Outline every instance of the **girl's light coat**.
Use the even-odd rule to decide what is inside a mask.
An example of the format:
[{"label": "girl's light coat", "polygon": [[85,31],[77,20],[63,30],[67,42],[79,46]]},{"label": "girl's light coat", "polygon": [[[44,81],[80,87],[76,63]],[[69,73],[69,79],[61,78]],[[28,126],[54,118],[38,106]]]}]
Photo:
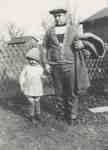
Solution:
[{"label": "girl's light coat", "polygon": [[20,83],[21,89],[24,94],[24,95],[31,96],[42,96],[44,94],[43,89],[42,80],[41,80],[43,73],[43,68],[39,65],[34,66],[28,65],[26,65],[21,73],[19,81]]}]

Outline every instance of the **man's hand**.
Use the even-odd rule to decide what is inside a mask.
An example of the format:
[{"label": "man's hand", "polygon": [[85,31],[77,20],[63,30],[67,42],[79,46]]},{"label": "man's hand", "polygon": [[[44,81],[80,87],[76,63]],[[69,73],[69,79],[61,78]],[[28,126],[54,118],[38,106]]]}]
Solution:
[{"label": "man's hand", "polygon": [[84,48],[83,42],[80,40],[75,40],[74,43],[74,48],[78,50],[80,50]]}]

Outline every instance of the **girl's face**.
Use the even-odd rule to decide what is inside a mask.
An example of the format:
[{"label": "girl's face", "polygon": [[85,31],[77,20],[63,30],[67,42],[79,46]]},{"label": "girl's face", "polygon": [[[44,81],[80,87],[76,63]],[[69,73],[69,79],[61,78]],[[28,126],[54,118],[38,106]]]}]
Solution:
[{"label": "girl's face", "polygon": [[35,60],[31,59],[29,59],[28,62],[30,65],[34,66],[38,64],[39,64],[39,62]]}]

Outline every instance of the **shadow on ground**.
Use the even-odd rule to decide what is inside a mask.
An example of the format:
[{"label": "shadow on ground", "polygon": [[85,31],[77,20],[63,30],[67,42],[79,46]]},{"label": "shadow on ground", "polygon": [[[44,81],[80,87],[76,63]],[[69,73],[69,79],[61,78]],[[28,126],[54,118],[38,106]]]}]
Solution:
[{"label": "shadow on ground", "polygon": [[[54,150],[60,149],[65,150],[73,150],[71,149],[78,150],[95,150],[93,149],[100,150],[106,150],[108,147],[107,142],[108,144],[108,132],[107,134],[108,128],[108,114],[104,113],[95,115],[88,111],[88,107],[91,107],[103,105],[108,105],[108,96],[107,92],[106,94],[102,92],[101,94],[94,93],[94,90],[89,90],[90,94],[89,93],[83,94],[80,97],[79,106],[79,114],[78,119],[73,122],[71,126],[68,126],[61,118],[56,106],[56,103],[59,101],[53,96],[54,97],[50,96],[49,97],[45,96],[41,98],[41,106],[43,122],[34,127],[31,123],[28,116],[28,110],[29,104],[26,98],[21,92],[18,84],[16,94],[14,94],[14,96],[5,97],[1,97],[0,102],[0,149],[2,149],[9,150],[7,149],[16,150],[28,150],[32,149],[33,150],[37,149],[42,150],[49,150],[47,149]],[[9,88],[15,88],[13,82]],[[8,92],[7,95],[9,94]]]},{"label": "shadow on ground", "polygon": [[[97,83],[92,83],[92,85],[96,85],[89,88],[87,93],[83,94],[79,96],[79,114],[77,119],[73,121],[73,124],[87,124],[93,122],[103,122],[103,119],[105,122],[105,118],[103,114],[94,114],[88,111],[88,107],[91,108],[97,106],[103,106],[108,105],[108,93],[103,91],[103,86],[99,87],[100,83],[96,82]],[[2,91],[4,87],[2,85],[6,85],[5,86],[4,94],[1,90],[1,95],[0,106],[5,109],[10,110],[16,114],[17,114],[23,117],[30,119],[28,112],[29,104],[28,100],[27,99],[20,90],[20,87],[17,81],[9,79],[3,81],[3,84],[1,85],[2,89]],[[59,100],[61,100],[56,98],[58,97],[52,96],[45,96],[41,97],[41,114],[44,125],[48,125],[49,121],[51,124],[50,120],[52,120],[59,123],[61,120],[64,124],[63,110],[61,110],[58,106]],[[62,101],[61,102],[62,104]]]}]

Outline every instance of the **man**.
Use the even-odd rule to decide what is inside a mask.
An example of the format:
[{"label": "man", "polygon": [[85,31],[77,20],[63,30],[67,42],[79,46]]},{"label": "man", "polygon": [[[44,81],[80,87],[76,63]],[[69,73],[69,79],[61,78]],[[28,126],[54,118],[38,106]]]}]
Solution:
[{"label": "man", "polygon": [[[65,110],[64,109],[65,114],[65,118],[70,125],[72,120],[72,119],[76,119],[78,114],[78,94],[81,90],[85,91],[89,86],[90,84],[89,80],[88,73],[84,60],[83,50],[84,48],[89,50],[90,51],[91,49],[91,53],[97,56],[96,49],[94,45],[86,40],[87,39],[82,37],[85,37],[79,35],[77,26],[73,24],[72,23],[70,15],[67,15],[67,17],[65,20],[66,15],[66,11],[61,10],[63,11],[62,15],[63,16],[59,15],[59,22],[57,16],[55,16],[55,21],[52,17],[52,21],[49,22],[53,24],[49,26],[48,25],[44,39],[43,46],[47,49],[48,57],[49,64],[52,66],[52,76],[54,80],[55,86],[56,95],[63,98],[63,102]],[[60,27],[60,22],[65,25],[66,24],[62,29],[63,32],[59,32],[59,28],[54,25],[58,23]],[[59,13],[58,9],[57,11],[56,9],[56,13]]]}]

